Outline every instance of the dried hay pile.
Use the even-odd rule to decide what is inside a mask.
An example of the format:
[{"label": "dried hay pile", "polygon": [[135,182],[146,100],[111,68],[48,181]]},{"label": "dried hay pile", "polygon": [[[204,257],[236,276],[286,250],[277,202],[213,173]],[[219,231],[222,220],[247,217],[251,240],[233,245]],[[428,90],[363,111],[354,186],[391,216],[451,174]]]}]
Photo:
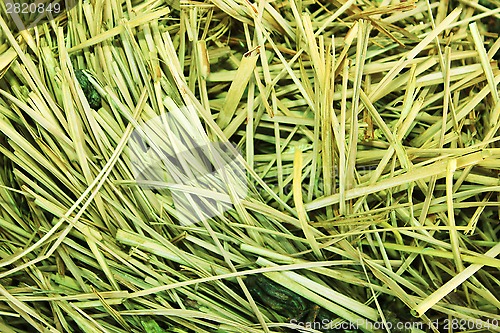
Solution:
[{"label": "dried hay pile", "polygon": [[[2,3],[0,22],[0,199],[0,332],[262,332],[296,331],[301,321],[304,331],[342,332],[347,331],[500,331],[499,216],[500,120],[498,51],[499,47],[499,0],[426,2],[356,1],[257,1],[214,0],[202,1],[79,1],[56,18],[20,32]],[[300,313],[286,312],[296,304],[305,304]]]}]

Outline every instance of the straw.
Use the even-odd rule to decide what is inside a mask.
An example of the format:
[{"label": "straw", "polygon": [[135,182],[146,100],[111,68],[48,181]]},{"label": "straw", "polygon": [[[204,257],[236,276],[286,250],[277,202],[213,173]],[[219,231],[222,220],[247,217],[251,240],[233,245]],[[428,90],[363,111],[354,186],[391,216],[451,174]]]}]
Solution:
[{"label": "straw", "polygon": [[[348,323],[354,332],[379,332],[377,325],[411,324],[414,330],[437,332],[445,321],[465,323],[459,330],[500,331],[490,324],[498,318],[499,149],[499,10],[493,1],[447,3],[371,1],[280,1],[215,0],[209,2],[148,0],[91,2],[78,0],[52,21],[42,17],[36,26],[20,32],[5,3],[0,6],[0,332],[287,332],[293,330],[324,332]],[[37,19],[37,15],[21,15],[28,25]],[[292,312],[294,303],[304,305],[297,314]]]}]

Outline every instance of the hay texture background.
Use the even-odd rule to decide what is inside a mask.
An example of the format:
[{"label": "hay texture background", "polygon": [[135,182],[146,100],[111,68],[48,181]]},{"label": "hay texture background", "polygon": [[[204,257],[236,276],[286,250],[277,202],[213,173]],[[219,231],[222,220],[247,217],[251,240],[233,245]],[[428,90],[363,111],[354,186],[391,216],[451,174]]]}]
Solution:
[{"label": "hay texture background", "polygon": [[[465,331],[500,331],[499,216],[500,167],[499,130],[499,1],[485,1],[281,1],[214,0],[205,2],[91,0],[68,3],[65,13],[20,32],[2,2],[0,22],[0,332],[275,332],[298,329],[296,321],[258,298],[245,282],[247,275],[262,274],[307,301],[311,309],[326,309],[330,326],[302,328],[309,331],[338,332],[333,326],[353,322],[357,331],[385,332],[380,323],[410,323],[414,332]],[[27,24],[35,17],[24,15]]]}]

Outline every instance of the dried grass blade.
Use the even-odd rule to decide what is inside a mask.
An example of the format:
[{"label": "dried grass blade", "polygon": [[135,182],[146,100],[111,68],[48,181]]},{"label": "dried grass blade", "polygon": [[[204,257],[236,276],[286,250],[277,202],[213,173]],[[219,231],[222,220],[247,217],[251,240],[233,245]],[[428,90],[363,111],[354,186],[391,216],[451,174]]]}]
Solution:
[{"label": "dried grass blade", "polygon": [[259,50],[255,49],[247,52],[242,59],[236,75],[236,80],[233,81],[230,87],[224,102],[223,107],[217,119],[217,123],[222,130],[228,125],[233,117],[245,90],[254,71],[259,55]]},{"label": "dried grass blade", "polygon": [[319,260],[323,260],[323,256],[320,249],[315,237],[315,229],[309,225],[308,219],[306,211],[304,207],[302,196],[302,154],[300,150],[296,150],[294,160],[293,185],[293,195],[295,206],[302,230],[309,244],[315,255]]}]

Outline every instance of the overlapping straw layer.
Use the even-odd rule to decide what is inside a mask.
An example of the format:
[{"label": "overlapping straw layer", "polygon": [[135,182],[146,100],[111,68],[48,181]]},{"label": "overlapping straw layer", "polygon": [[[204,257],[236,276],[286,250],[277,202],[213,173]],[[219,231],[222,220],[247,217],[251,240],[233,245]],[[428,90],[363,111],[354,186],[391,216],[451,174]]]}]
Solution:
[{"label": "overlapping straw layer", "polygon": [[[389,1],[255,1],[213,0],[209,2],[111,1],[81,1],[53,20],[19,33],[2,3],[0,38],[0,332],[274,332],[297,328],[296,321],[262,304],[244,283],[247,275],[262,274],[329,312],[331,325],[350,322],[366,332],[382,331],[380,322],[411,324],[415,332],[443,330],[446,324],[455,331],[500,331],[499,191],[500,151],[498,145],[500,120],[498,52],[500,46],[498,1],[393,2]],[[101,96],[102,106],[91,108],[89,90]],[[307,330],[327,332],[327,328],[311,327]]]}]

